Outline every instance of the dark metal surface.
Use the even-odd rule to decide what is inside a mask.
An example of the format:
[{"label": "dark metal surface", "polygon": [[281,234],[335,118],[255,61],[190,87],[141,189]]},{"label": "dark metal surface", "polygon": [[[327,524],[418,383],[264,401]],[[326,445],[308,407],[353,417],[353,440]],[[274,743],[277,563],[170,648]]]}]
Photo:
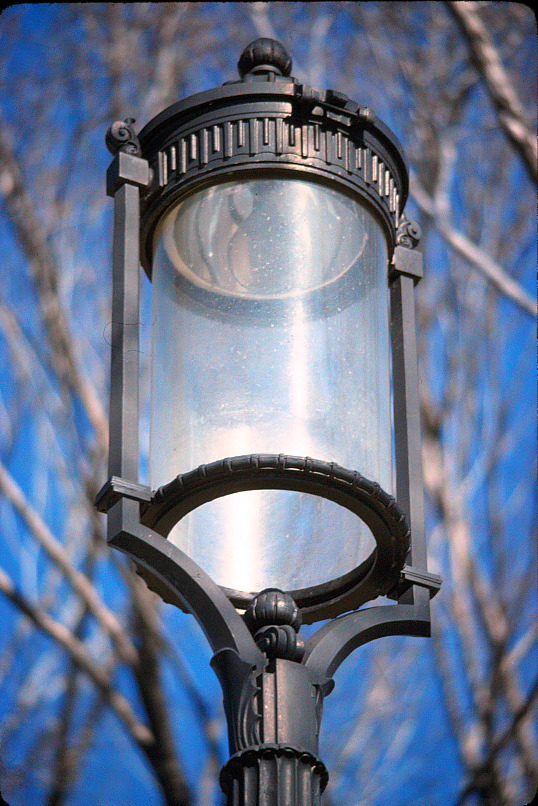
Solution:
[{"label": "dark metal surface", "polygon": [[264,655],[257,648],[245,622],[218,586],[183,551],[139,523],[139,504],[132,499],[123,498],[108,511],[110,530],[110,544],[121,550],[160,579],[161,583],[170,588],[176,598],[181,601],[184,608],[195,615],[206,635],[213,651],[218,654],[223,649],[231,650],[248,662],[261,667],[265,665]]},{"label": "dark metal surface", "polygon": [[141,155],[141,149],[140,142],[134,128],[135,118],[128,118],[125,120],[119,120],[114,122],[107,131],[105,139],[106,145],[109,151],[114,155],[120,152],[140,157]]},{"label": "dark metal surface", "polygon": [[[390,285],[394,420],[396,460],[396,497],[408,520],[411,531],[411,544],[408,564],[418,569],[427,570],[422,462],[422,440],[420,418],[418,355],[416,331],[414,285],[421,272],[421,254],[417,249],[419,232],[415,232],[415,237],[411,246],[399,245],[395,253]],[[412,237],[407,226],[410,222],[404,224],[405,237]],[[415,268],[415,274],[410,270],[410,266]]]},{"label": "dark metal surface", "polygon": [[372,640],[391,635],[430,636],[430,614],[412,605],[389,605],[366,608],[333,620],[320,629],[306,642],[304,664],[309,668],[331,677],[339,666],[353,650]]},{"label": "dark metal surface", "polygon": [[[157,577],[176,599],[197,618],[214,652],[212,665],[221,682],[228,725],[231,758],[223,771],[221,781],[231,804],[277,806],[276,791],[287,792],[290,806],[306,806],[310,801],[301,799],[308,790],[317,798],[327,779],[326,770],[318,758],[318,739],[323,697],[331,690],[332,684],[325,675],[293,660],[276,657],[270,652],[262,653],[244,621],[217,585],[186,555],[163,538],[140,524],[138,502],[123,497],[109,509],[109,543],[121,550]],[[296,609],[280,591],[273,611],[277,622],[290,622],[290,612]],[[264,606],[262,594],[258,615],[249,620],[253,629],[270,618],[271,609]],[[297,620],[292,613],[291,621],[296,624]]]},{"label": "dark metal surface", "polygon": [[139,407],[138,403],[139,385],[139,291],[140,273],[139,269],[140,191],[149,181],[149,170],[147,161],[120,150],[112,162],[107,175],[107,192],[114,197],[113,251],[112,259],[113,280],[112,320],[110,333],[111,349],[111,378],[109,428],[111,436],[109,450],[109,477],[116,476],[136,483],[138,477],[139,448],[138,427]]},{"label": "dark metal surface", "polygon": [[[140,503],[124,496],[108,512],[110,542],[158,578],[173,598],[196,617],[214,651],[212,666],[221,681],[228,724],[231,759],[223,769],[221,781],[230,806],[267,806],[316,804],[327,779],[327,773],[317,754],[323,700],[333,688],[332,674],[352,650],[369,641],[387,635],[411,635],[424,636],[429,634],[429,609],[424,599],[416,604],[375,607],[342,616],[323,626],[307,642],[302,660],[275,655],[270,647],[256,641],[250,633],[253,629],[257,639],[260,623],[266,629],[289,628],[294,631],[298,625],[297,608],[288,596],[278,591],[263,591],[258,602],[253,602],[246,620],[241,618],[221,589],[186,555],[162,537],[139,523]],[[278,800],[287,793],[289,800]]]},{"label": "dark metal surface", "polygon": [[150,502],[152,497],[151,488],[116,476],[111,476],[98,493],[95,500],[95,505],[99,512],[105,513],[118,501],[124,497],[132,499],[141,502]]},{"label": "dark metal surface", "polygon": [[242,79],[247,73],[273,73],[283,76],[289,76],[292,68],[292,60],[279,41],[266,37],[262,37],[249,44],[243,51],[237,65],[239,73]]},{"label": "dark metal surface", "polygon": [[327,769],[317,757],[305,752],[299,752],[290,747],[267,745],[255,750],[248,750],[232,756],[221,772],[220,780],[222,788],[226,795],[226,806],[320,806],[322,793],[328,780]]},{"label": "dark metal surface", "polygon": [[253,598],[247,606],[243,618],[253,636],[257,645],[269,660],[281,659],[300,662],[304,655],[304,639],[298,634],[301,623],[300,609],[290,595],[278,589],[270,588],[262,591]]},{"label": "dark metal surface", "polygon": [[302,620],[299,608],[291,596],[276,588],[268,588],[257,594],[249,603],[243,616],[245,622],[253,634],[261,628],[271,625],[282,625],[291,626],[295,631],[299,630]]}]

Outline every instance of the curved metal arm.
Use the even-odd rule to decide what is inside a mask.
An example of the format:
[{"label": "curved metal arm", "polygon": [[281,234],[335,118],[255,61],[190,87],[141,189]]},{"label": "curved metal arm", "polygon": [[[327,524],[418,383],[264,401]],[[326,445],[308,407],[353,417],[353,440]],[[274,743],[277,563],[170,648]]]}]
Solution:
[{"label": "curved metal arm", "polygon": [[389,635],[430,636],[430,621],[427,612],[413,605],[390,605],[373,607],[347,614],[330,622],[316,632],[306,643],[303,663],[310,669],[320,675],[325,675],[330,678],[339,666],[354,649],[374,639]]},{"label": "curved metal arm", "polygon": [[201,627],[214,653],[212,665],[219,678],[223,692],[228,725],[231,752],[241,749],[252,741],[249,716],[249,706],[256,691],[254,680],[262,673],[266,665],[266,658],[257,646],[246,624],[222,591],[200,567],[178,548],[139,522],[139,501],[121,497],[108,511],[108,543],[126,554],[144,569],[166,589],[172,599],[194,615]]},{"label": "curved metal arm", "polygon": [[232,650],[245,662],[262,669],[265,662],[264,656],[256,645],[244,621],[221,590],[202,569],[181,550],[139,522],[139,502],[123,498],[111,507],[108,513],[109,523],[109,543],[129,556],[158,580],[198,621],[215,653],[225,650]]}]

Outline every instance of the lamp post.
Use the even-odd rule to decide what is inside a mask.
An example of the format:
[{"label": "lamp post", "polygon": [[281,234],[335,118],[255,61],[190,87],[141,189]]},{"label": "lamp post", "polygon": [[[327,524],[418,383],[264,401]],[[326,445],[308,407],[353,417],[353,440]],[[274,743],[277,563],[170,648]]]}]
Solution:
[{"label": "lamp post", "polygon": [[[407,173],[397,138],[370,112],[337,92],[316,90],[290,77],[291,60],[279,42],[263,38],[246,47],[238,63],[241,79],[185,99],[162,112],[135,136],[132,120],[115,122],[106,137],[114,157],[107,175],[107,191],[114,199],[113,294],[109,479],[98,496],[97,507],[108,514],[108,542],[131,557],[151,588],[198,619],[213,650],[212,665],[222,683],[231,757],[220,774],[228,806],[308,806],[318,804],[328,775],[317,751],[323,698],[332,690],[332,673],[354,648],[381,635],[429,635],[429,601],[441,582],[426,566],[413,286],[422,277],[418,226],[401,218],[407,194]],[[138,339],[140,262],[153,282],[150,486],[138,482]],[[299,624],[330,619],[304,643]],[[380,595],[392,598],[395,604],[358,609]]]}]

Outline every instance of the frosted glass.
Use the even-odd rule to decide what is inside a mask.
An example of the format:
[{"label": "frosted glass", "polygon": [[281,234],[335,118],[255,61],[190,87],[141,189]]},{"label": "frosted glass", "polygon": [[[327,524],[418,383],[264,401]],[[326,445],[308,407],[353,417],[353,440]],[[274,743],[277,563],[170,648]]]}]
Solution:
[{"label": "frosted glass", "polygon": [[[334,461],[379,482],[386,491],[392,491],[390,372],[386,242],[376,218],[357,201],[321,184],[298,179],[259,179],[217,185],[194,193],[168,212],[157,233],[153,275],[152,406],[150,441],[150,481],[154,489],[193,467],[229,456],[257,453],[281,453]],[[198,508],[175,526],[169,536],[220,584],[248,592],[274,585],[288,590],[318,584],[350,571],[368,555],[375,544],[364,523],[340,506],[315,496],[285,491],[252,491],[227,496]]]}]

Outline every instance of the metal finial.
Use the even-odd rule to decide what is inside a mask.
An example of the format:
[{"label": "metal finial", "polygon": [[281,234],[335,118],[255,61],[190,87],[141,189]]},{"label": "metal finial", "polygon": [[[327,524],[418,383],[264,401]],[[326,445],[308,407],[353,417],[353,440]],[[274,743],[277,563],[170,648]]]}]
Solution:
[{"label": "metal finial", "polygon": [[301,616],[299,608],[291,596],[276,588],[267,588],[254,597],[247,607],[243,617],[254,637],[256,643],[263,653],[270,659],[279,658],[300,662],[304,655],[305,647],[303,637],[297,634],[301,623]]},{"label": "metal finial", "polygon": [[267,73],[271,72],[283,76],[290,76],[292,65],[292,60],[280,42],[270,38],[262,37],[249,44],[243,51],[239,60],[238,65],[239,73],[242,79],[247,73]]},{"label": "metal finial", "polygon": [[291,596],[276,588],[268,588],[258,593],[250,602],[245,611],[244,619],[252,633],[264,626],[271,625],[291,625],[296,632],[301,624],[300,610]]}]

